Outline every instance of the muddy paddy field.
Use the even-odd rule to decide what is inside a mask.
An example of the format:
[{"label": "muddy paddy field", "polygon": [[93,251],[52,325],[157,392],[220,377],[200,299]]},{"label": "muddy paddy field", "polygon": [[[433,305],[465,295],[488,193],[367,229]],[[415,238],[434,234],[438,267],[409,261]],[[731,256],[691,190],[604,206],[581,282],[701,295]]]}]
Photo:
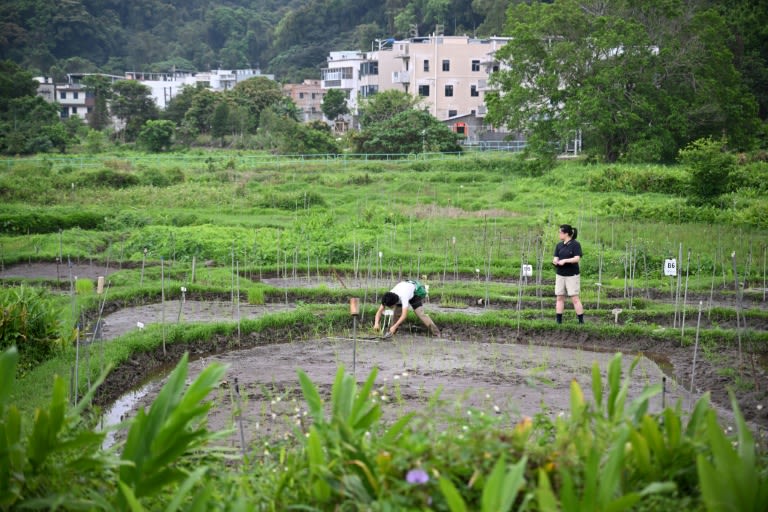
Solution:
[{"label": "muddy paddy field", "polygon": [[[652,411],[679,402],[684,412],[691,409],[702,393],[709,392],[724,421],[732,425],[728,389],[735,391],[744,417],[765,442],[768,431],[768,383],[766,352],[742,351],[735,345],[718,346],[716,352],[700,350],[694,363],[694,347],[681,347],[679,341],[660,341],[639,336],[606,337],[590,329],[581,329],[575,324],[543,332],[505,327],[479,327],[450,321],[452,315],[480,315],[492,309],[514,308],[510,305],[476,304],[446,307],[434,298],[424,308],[439,318],[443,338],[430,338],[413,315],[392,340],[382,340],[369,329],[373,318],[361,318],[357,328],[338,333],[318,335],[291,329],[245,334],[236,345],[234,340],[222,338],[194,343],[169,345],[165,354],[161,350],[139,354],[111,372],[97,396],[107,412],[106,423],[115,424],[141,407],[149,406],[180,356],[187,350],[191,356],[189,379],[194,379],[206,365],[216,361],[229,366],[208,423],[216,429],[241,426],[246,443],[281,435],[303,425],[306,412],[296,372],[303,369],[327,397],[340,364],[363,381],[375,367],[378,371],[376,392],[390,418],[410,410],[432,415],[434,407],[464,414],[504,414],[512,423],[527,415],[568,413],[570,382],[575,379],[590,397],[591,367],[596,362],[604,372],[616,352],[623,352],[625,369],[636,355],[640,357],[632,378],[628,396],[635,397],[648,385],[661,383],[664,391],[651,400]],[[282,300],[255,305],[201,297],[129,306],[107,302],[96,343],[118,343],[121,335],[152,323],[183,324],[236,321],[296,310],[293,291]],[[32,264],[4,270],[0,278],[63,279],[60,266]],[[309,278],[266,278],[268,284],[288,290],[316,286]],[[616,317],[609,312],[590,312],[587,304],[588,323],[615,323]],[[758,294],[753,294],[744,307],[762,310],[766,309]],[[734,371],[742,357],[740,381],[750,386],[734,386]],[[354,281],[343,284],[361,298],[365,292]],[[694,329],[696,318],[695,308],[690,304],[687,322]],[[727,294],[714,299],[723,306],[733,300]],[[82,276],[89,276],[91,265],[75,269]],[[337,279],[329,278],[320,285],[333,286]],[[243,409],[238,423],[235,413],[238,403]],[[236,431],[231,437],[234,444],[240,437]],[[94,275],[105,275],[103,266]],[[367,295],[369,306],[376,297]]]}]

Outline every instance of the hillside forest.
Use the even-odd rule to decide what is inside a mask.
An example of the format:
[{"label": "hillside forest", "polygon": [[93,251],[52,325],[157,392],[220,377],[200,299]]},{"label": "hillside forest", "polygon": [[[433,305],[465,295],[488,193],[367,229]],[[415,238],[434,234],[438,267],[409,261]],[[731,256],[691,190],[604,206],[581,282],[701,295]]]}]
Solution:
[{"label": "hillside forest", "polygon": [[[586,151],[605,161],[640,161],[671,162],[686,144],[709,137],[721,138],[735,151],[766,148],[768,109],[768,0],[646,0],[557,0],[541,2],[518,0],[139,0],[128,2],[113,0],[20,0],[0,3],[0,152],[11,155],[65,150],[80,142],[98,150],[108,114],[123,120],[125,128],[111,136],[123,142],[135,142],[144,129],[146,149],[163,150],[175,143],[225,146],[261,131],[261,141],[244,143],[240,148],[288,152],[334,152],[338,149],[327,133],[309,132],[283,120],[296,118],[295,106],[282,100],[278,84],[250,83],[224,95],[194,89],[179,97],[162,113],[149,104],[148,91],[131,84],[121,84],[114,89],[103,83],[84,84],[98,102],[87,129],[75,119],[60,124],[55,106],[34,98],[34,76],[45,75],[62,82],[68,73],[104,73],[122,76],[129,70],[153,71],[258,68],[284,83],[318,77],[330,50],[370,50],[377,40],[435,33],[512,36],[512,42],[496,55],[503,67],[492,79],[496,92],[487,94],[488,122],[526,135],[532,149],[546,150],[576,131],[583,131]],[[369,142],[381,138],[377,134],[344,142],[348,148],[365,152],[387,151]],[[426,130],[435,120],[398,119],[403,125]],[[436,137],[433,147],[445,147],[442,133]],[[389,141],[389,147],[402,147],[402,138]],[[395,110],[382,117],[394,120]],[[423,151],[427,144],[421,143],[414,151]],[[281,141],[304,141],[286,146]]]}]

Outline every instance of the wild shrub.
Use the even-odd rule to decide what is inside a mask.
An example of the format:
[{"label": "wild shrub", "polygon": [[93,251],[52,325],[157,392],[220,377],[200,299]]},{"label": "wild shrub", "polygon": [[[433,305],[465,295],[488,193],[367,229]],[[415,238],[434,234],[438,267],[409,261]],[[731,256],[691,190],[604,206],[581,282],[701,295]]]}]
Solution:
[{"label": "wild shrub", "polygon": [[685,175],[678,170],[662,167],[648,167],[642,168],[626,166],[609,166],[587,173],[587,187],[594,192],[622,192],[630,194],[655,193],[681,195],[685,193],[688,182]]},{"label": "wild shrub", "polygon": [[735,168],[736,156],[726,151],[724,141],[717,141],[711,138],[706,138],[694,141],[681,150],[678,157],[681,164],[686,168],[689,175],[689,184],[688,189],[691,195],[690,200],[697,204],[712,204],[716,198],[726,191],[730,175]]},{"label": "wild shrub", "polygon": [[768,162],[762,161],[754,162],[736,166],[730,174],[727,191],[737,192],[746,189],[752,190],[763,195],[768,194]]},{"label": "wild shrub", "polygon": [[17,206],[14,212],[0,212],[0,232],[11,233],[53,233],[61,229],[79,228],[88,230],[101,229],[104,224],[103,214],[91,211],[79,211],[67,208],[62,209],[32,210],[21,210]]},{"label": "wild shrub", "polygon": [[81,187],[100,188],[109,188],[120,189],[138,185],[140,181],[136,175],[126,172],[118,171],[107,168],[96,170],[86,170],[80,171],[73,176],[72,182]]},{"label": "wild shrub", "polygon": [[168,169],[149,168],[144,170],[139,174],[139,180],[141,184],[157,187],[167,187],[185,182],[185,176],[182,170],[176,166],[172,168]]},{"label": "wild shrub", "polygon": [[50,181],[54,175],[48,162],[41,164],[16,164],[10,170],[0,174],[0,197],[7,201],[15,201],[46,202],[45,198],[49,191],[50,187]]},{"label": "wild shrub", "polygon": [[62,324],[59,317],[60,309],[46,291],[25,286],[0,290],[0,350],[4,350],[12,346],[16,346],[20,356],[19,371],[23,374],[52,356],[56,350],[64,346],[72,338],[62,336]]},{"label": "wild shrub", "polygon": [[274,208],[284,210],[291,210],[302,209],[314,206],[326,206],[326,201],[319,193],[312,191],[303,191],[305,192],[283,193],[272,192],[264,195],[257,203],[258,207],[269,208]]},{"label": "wild shrub", "polygon": [[128,210],[121,210],[114,215],[105,217],[104,220],[104,228],[111,231],[118,231],[128,229],[143,227],[152,223],[152,218],[146,213],[142,211]]}]

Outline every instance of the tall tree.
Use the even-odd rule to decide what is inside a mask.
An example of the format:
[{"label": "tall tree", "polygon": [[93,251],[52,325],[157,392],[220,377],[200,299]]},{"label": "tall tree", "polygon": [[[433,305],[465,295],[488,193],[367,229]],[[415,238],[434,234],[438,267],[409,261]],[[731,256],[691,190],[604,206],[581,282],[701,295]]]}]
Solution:
[{"label": "tall tree", "polygon": [[516,4],[508,10],[508,32],[516,36],[496,54],[504,66],[492,79],[499,91],[485,96],[489,109],[488,121],[528,133],[534,144],[551,148],[553,142],[566,140],[582,130],[585,149],[608,161],[619,160],[670,161],[686,142],[711,134],[726,134],[735,147],[748,147],[757,123],[755,102],[734,68],[725,38],[726,30],[721,17],[713,9],[691,10],[695,6],[682,0],[616,1],[607,3],[597,0],[557,0],[550,5],[537,2]]},{"label": "tall tree", "polygon": [[363,128],[390,118],[401,112],[412,110],[421,100],[402,91],[391,89],[386,91],[381,92],[361,101],[359,108],[359,117],[360,123]]},{"label": "tall tree", "polygon": [[86,115],[90,127],[96,130],[102,130],[110,124],[108,101],[111,96],[112,87],[111,81],[108,77],[101,75],[86,75],[82,81],[86,91],[94,96],[94,105],[92,111]]},{"label": "tall tree", "polygon": [[403,154],[429,152],[460,152],[462,149],[458,142],[458,136],[428,112],[414,109],[397,112],[391,117],[370,125],[352,136],[356,151],[360,153],[387,154]]},{"label": "tall tree", "polygon": [[259,116],[263,109],[274,105],[280,102],[283,97],[282,91],[278,83],[266,77],[261,76],[257,76],[241,82],[238,82],[232,90],[232,94],[237,104],[248,109],[250,116],[250,127],[249,131],[253,132],[257,129]]},{"label": "tall tree", "polygon": [[348,114],[349,110],[345,93],[340,89],[330,89],[323,95],[323,100],[321,105],[321,109],[326,118],[332,121],[336,121],[340,116]]},{"label": "tall tree", "polygon": [[224,147],[224,137],[231,133],[230,112],[229,106],[226,101],[220,101],[216,106],[213,113],[211,124],[211,133],[213,137],[219,138],[220,142],[220,146]]},{"label": "tall tree", "polygon": [[112,85],[113,95],[110,109],[112,114],[123,121],[123,134],[126,140],[132,141],[136,139],[142,126],[148,120],[158,118],[158,110],[152,98],[150,89],[145,85],[133,80],[121,80]]},{"label": "tall tree", "polygon": [[36,96],[37,83],[29,73],[13,62],[0,60],[0,152],[7,154],[24,154],[49,151],[54,149],[64,152],[70,141],[70,137],[59,119],[58,108],[56,104],[46,102],[42,97]]}]

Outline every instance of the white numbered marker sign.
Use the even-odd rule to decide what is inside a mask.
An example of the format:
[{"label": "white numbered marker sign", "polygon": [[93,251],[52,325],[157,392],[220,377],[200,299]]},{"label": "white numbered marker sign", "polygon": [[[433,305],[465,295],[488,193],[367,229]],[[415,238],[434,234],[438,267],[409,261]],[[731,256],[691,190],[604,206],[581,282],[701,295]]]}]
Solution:
[{"label": "white numbered marker sign", "polygon": [[664,276],[677,276],[677,266],[676,259],[672,259],[666,259],[664,262]]}]

